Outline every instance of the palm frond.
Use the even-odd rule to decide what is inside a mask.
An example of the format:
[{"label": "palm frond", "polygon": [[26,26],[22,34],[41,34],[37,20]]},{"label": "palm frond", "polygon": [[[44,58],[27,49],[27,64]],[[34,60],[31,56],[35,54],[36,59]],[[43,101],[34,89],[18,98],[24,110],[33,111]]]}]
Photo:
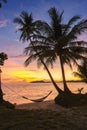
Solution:
[{"label": "palm frond", "polygon": [[63,13],[62,11],[62,15],[61,13],[60,15],[55,7],[52,8],[48,11],[48,12],[51,19],[51,25],[53,32],[53,36],[56,40],[57,39],[62,35],[62,30],[61,21]]},{"label": "palm frond", "polygon": [[76,77],[83,79],[83,75],[78,72],[73,72],[73,75]]},{"label": "palm frond", "polygon": [[85,33],[85,31],[87,28],[87,20],[82,20],[72,28],[69,34],[77,35],[77,36],[82,34],[84,31]]},{"label": "palm frond", "polygon": [[24,22],[19,18],[15,18],[13,21],[13,22],[18,24],[22,26],[24,25]]},{"label": "palm frond", "polygon": [[26,60],[25,59],[24,65],[27,66],[33,61],[34,61],[38,58],[38,54],[37,53],[35,54],[30,55]]},{"label": "palm frond", "polygon": [[[55,7],[53,7],[48,10],[49,15],[52,21],[56,21],[57,23],[56,24],[59,24],[59,22],[61,22],[60,18],[62,19],[63,11],[61,15],[58,13],[57,9]],[[60,17],[61,16],[61,17]]]},{"label": "palm frond", "polygon": [[78,67],[77,72],[76,72],[72,73],[75,75],[73,76],[78,76],[80,78],[85,82],[87,83],[87,59],[84,60],[83,59],[80,65],[78,63]]},{"label": "palm frond", "polygon": [[62,22],[63,18],[64,10],[63,10],[60,15],[59,22],[60,24]]},{"label": "palm frond", "polygon": [[76,20],[79,20],[81,17],[79,15],[75,15],[77,16],[73,16],[69,21],[68,24],[66,24],[63,34],[67,34],[71,28],[74,23],[78,21]]},{"label": "palm frond", "polygon": [[75,40],[77,41],[70,41],[69,46],[73,47],[72,46],[80,47],[84,47],[84,49],[87,45],[87,42],[85,41],[81,41]]},{"label": "palm frond", "polygon": [[30,18],[31,14],[27,15],[29,14],[25,11],[22,11],[20,15],[20,17],[24,20],[26,20],[29,16]]},{"label": "palm frond", "polygon": [[7,0],[3,0],[4,3],[7,3]]}]

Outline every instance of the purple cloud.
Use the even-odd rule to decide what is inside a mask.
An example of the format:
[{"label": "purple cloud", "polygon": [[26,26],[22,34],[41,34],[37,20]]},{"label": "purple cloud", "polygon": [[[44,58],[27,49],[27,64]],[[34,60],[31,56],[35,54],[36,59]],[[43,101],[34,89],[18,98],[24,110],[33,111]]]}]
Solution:
[{"label": "purple cloud", "polygon": [[0,28],[6,27],[8,25],[9,21],[7,20],[1,20],[0,23]]}]

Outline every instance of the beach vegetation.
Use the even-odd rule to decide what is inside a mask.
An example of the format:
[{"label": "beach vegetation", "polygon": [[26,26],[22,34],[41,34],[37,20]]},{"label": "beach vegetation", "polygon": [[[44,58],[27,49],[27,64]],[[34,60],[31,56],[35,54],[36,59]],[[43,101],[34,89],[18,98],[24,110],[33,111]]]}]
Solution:
[{"label": "beach vegetation", "polygon": [[3,102],[3,94],[1,86],[1,72],[2,74],[1,66],[5,65],[4,64],[4,61],[8,59],[7,53],[6,55],[4,52],[1,52],[0,55],[0,102]]},{"label": "beach vegetation", "polygon": [[1,66],[3,66],[6,59],[7,60],[8,59],[8,55],[6,53],[2,52],[0,54],[0,107],[6,106],[4,107],[9,108],[14,108],[15,106],[9,102],[4,100],[3,95],[4,95],[1,87],[1,72],[2,74]]},{"label": "beach vegetation", "polygon": [[78,64],[78,67],[77,72],[73,72],[73,73],[75,76],[80,78],[83,82],[87,83],[87,61],[85,60],[83,60],[79,66]]}]

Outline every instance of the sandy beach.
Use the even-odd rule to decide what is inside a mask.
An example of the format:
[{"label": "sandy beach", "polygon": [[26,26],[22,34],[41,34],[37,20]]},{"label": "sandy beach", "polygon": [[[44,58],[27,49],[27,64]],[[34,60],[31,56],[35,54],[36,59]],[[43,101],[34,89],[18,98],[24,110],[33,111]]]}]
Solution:
[{"label": "sandy beach", "polygon": [[6,129],[13,130],[32,130],[68,130],[87,130],[87,106],[83,107],[74,108],[70,108],[66,109],[60,106],[55,104],[53,100],[43,101],[45,102],[33,103],[35,102],[24,104],[16,105],[16,109],[14,110],[9,109],[5,109],[1,108],[0,113],[0,130],[8,130]]},{"label": "sandy beach", "polygon": [[59,105],[55,104],[56,103],[52,100],[48,101],[47,101],[35,103],[35,102],[23,104],[16,105],[16,109],[21,109],[34,110],[41,109],[45,110],[49,110],[61,112],[62,111],[66,111],[67,109]]}]

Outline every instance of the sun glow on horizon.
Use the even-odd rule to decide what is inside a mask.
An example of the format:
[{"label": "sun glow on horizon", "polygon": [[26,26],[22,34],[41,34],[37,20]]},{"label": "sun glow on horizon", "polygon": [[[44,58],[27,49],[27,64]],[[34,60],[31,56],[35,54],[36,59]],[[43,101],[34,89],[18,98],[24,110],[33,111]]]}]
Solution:
[{"label": "sun glow on horizon", "polygon": [[[51,81],[49,76],[47,72],[45,72],[47,71],[43,69],[43,65],[41,68],[37,68],[36,62],[31,63],[28,67],[24,67],[24,65],[23,65],[25,60],[26,59],[22,57],[22,58],[20,57],[18,58],[10,58],[6,61],[4,66],[2,68],[3,73],[2,74],[2,79],[5,81],[11,82],[22,81],[30,82],[37,81],[49,81],[49,82]],[[49,67],[49,69],[55,81],[60,82],[58,81],[62,81],[62,77],[60,65],[57,63],[56,62],[53,68]],[[79,80],[79,78],[73,76],[72,74],[72,70],[69,70],[71,69],[67,66],[65,66],[65,70],[66,80],[70,81],[71,80]]]},{"label": "sun glow on horizon", "polygon": [[[24,81],[28,82],[39,81],[51,81],[49,76],[47,72],[43,69],[41,68],[42,69],[37,69],[37,71],[25,70],[27,69],[22,68],[20,69],[19,67],[19,71],[16,67],[15,69],[10,68],[12,69],[8,69],[4,68],[3,71],[3,79],[4,79],[8,78],[9,80],[7,81],[15,81],[13,80],[18,81]],[[60,72],[60,70],[57,74],[57,70],[51,70],[51,73],[55,81],[60,82],[58,81],[62,81],[62,76]],[[80,79],[78,78],[73,76],[70,72],[70,70],[68,70],[66,74],[66,80],[71,81],[69,80],[75,81]]]}]

